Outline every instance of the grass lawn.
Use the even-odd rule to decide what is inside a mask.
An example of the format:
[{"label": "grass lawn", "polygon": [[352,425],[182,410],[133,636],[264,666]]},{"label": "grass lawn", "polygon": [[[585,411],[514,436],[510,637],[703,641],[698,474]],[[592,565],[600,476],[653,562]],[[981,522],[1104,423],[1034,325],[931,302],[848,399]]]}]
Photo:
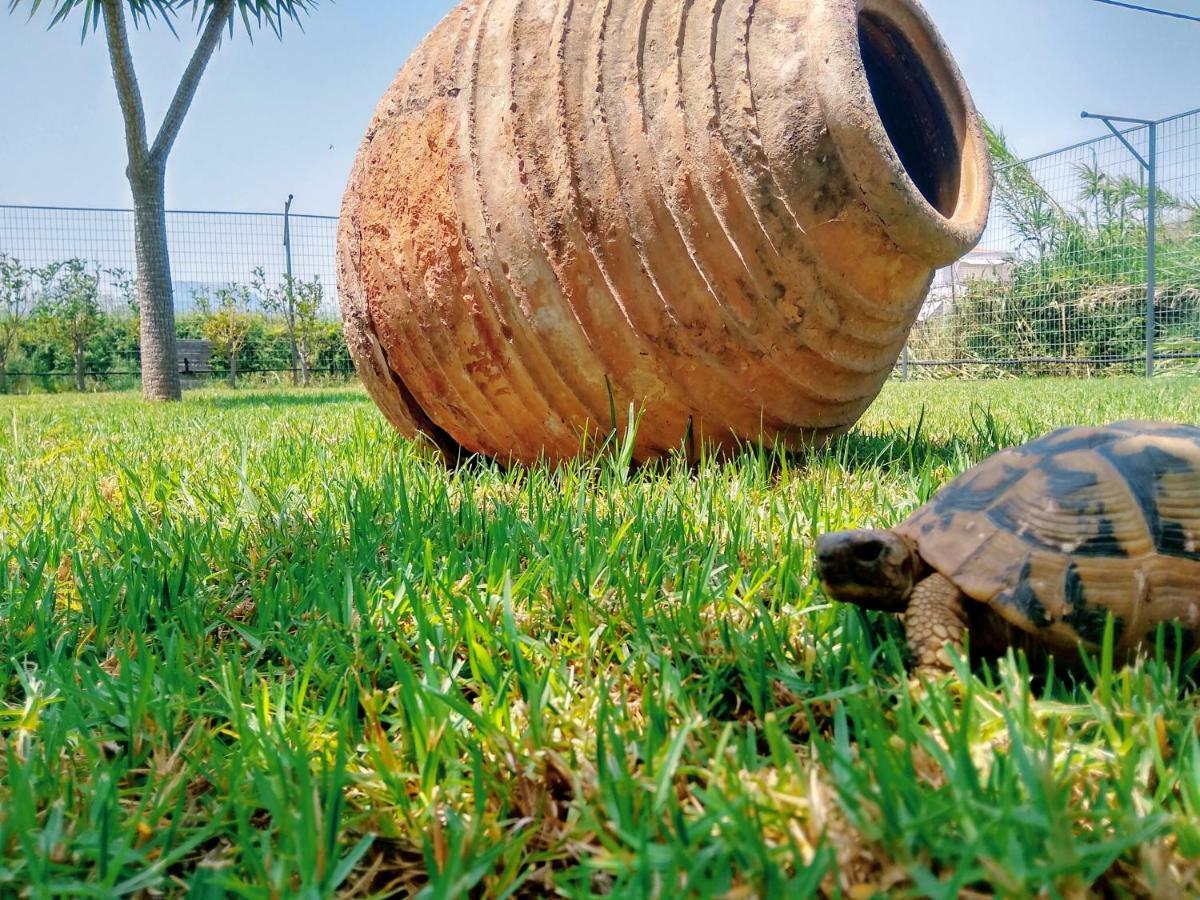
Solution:
[{"label": "grass lawn", "polygon": [[894,384],[855,432],[826,453],[785,460],[750,451],[737,461],[629,473],[618,457],[553,473],[467,465],[451,473],[393,434],[360,390],[199,392],[177,407],[146,407],[130,395],[0,398],[0,894],[109,896],[151,891],[262,897],[377,895],[423,890],[431,897],[561,894],[792,896],[1079,895],[1090,884],[1110,896],[1200,894],[1200,702],[1185,689],[1193,667],[1162,658],[1081,681],[1030,679],[1013,660],[968,676],[965,689],[908,690],[899,626],[887,617],[831,606],[812,577],[812,539],[823,530],[897,522],[953,475],[996,450],[1062,424],[1143,416],[1200,422],[1200,379]]}]

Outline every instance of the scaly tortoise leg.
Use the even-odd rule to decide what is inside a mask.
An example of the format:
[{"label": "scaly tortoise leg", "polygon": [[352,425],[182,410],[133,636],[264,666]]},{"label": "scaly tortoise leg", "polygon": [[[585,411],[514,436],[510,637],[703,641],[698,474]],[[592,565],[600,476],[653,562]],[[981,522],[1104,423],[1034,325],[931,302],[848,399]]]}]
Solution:
[{"label": "scaly tortoise leg", "polygon": [[952,671],[953,663],[947,645],[962,653],[967,620],[963,605],[964,595],[944,576],[936,574],[923,580],[915,587],[906,612],[905,625],[909,645],[917,661],[917,671],[932,678]]}]

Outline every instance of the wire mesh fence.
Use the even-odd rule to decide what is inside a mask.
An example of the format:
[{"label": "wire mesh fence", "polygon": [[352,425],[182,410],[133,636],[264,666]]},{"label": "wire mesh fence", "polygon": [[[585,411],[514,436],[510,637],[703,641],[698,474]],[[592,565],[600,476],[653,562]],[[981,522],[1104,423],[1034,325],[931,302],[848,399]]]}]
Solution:
[{"label": "wire mesh fence", "polygon": [[[223,297],[233,298],[247,332],[238,352],[237,368],[243,373],[349,372],[350,362],[340,338],[334,259],[337,217],[323,216],[174,210],[166,214],[176,318],[181,338],[204,341],[204,311],[219,307]],[[5,309],[0,306],[0,352],[0,387],[17,379],[41,379],[46,387],[84,368],[88,381],[136,378],[140,365],[132,278],[136,269],[133,214],[131,210],[18,206],[0,206],[0,261],[13,260],[25,274],[24,329],[10,347],[3,347]],[[79,362],[71,351],[74,335],[48,333],[31,311],[55,282],[49,274],[69,262],[84,268],[93,306]],[[295,359],[278,299],[287,285],[316,299],[310,352],[302,363]],[[180,358],[188,365],[187,374],[226,374],[231,354],[218,345],[210,362],[207,352]],[[12,285],[0,270],[0,302],[12,294]]]},{"label": "wire mesh fence", "polygon": [[[907,375],[962,373],[979,376],[1003,373],[1144,372],[1149,355],[1154,371],[1200,370],[1200,110],[1022,161],[998,149],[996,191],[989,225],[979,248],[953,267],[939,272],[909,343],[902,372]],[[1156,209],[1151,219],[1151,177]]]},{"label": "wire mesh fence", "polygon": [[[897,372],[904,377],[974,376],[1142,371],[1150,355],[1156,371],[1200,371],[1200,114],[1199,110],[1026,160],[1018,160],[1002,146],[996,146],[997,182],[990,223],[979,248],[954,266],[938,273]],[[284,214],[178,211],[167,215],[175,302],[181,338],[201,338],[199,312],[223,291],[234,291],[258,325],[238,366],[244,371],[287,371],[296,365],[284,348],[269,300],[290,271],[296,282],[317,286],[318,315],[327,325],[311,368],[348,371],[349,361],[337,331],[338,307],[334,266],[337,218],[294,214],[286,219],[290,246],[286,248]],[[131,210],[0,206],[0,255],[33,270],[77,259],[89,272],[105,325],[89,337],[82,360],[90,376],[136,372],[139,363],[129,280],[136,264]],[[71,372],[77,359],[52,347],[3,346],[4,328],[0,326],[0,344],[12,373],[22,368],[32,375]],[[212,368],[226,371],[219,347]],[[5,357],[0,357],[0,382],[4,379]]]},{"label": "wire mesh fence", "polygon": [[[174,211],[166,213],[176,313],[181,316],[196,312],[198,299],[226,287],[253,285],[258,270],[267,286],[282,286],[288,268],[283,214],[198,211]],[[99,296],[101,308],[110,313],[129,312],[129,299],[120,286],[118,273],[135,271],[134,218],[131,210],[16,206],[0,206],[0,252],[21,261],[26,267],[37,268],[71,259],[81,259],[100,274]],[[319,280],[326,288],[319,315],[332,321],[338,317],[333,254],[338,220],[335,216],[289,215],[292,277],[300,281]],[[262,303],[254,291],[252,301]]]}]

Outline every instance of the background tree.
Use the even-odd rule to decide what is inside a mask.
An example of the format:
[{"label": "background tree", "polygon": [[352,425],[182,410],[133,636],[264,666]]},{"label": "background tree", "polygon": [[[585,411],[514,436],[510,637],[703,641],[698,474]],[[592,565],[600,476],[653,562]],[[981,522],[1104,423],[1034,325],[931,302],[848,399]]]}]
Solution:
[{"label": "background tree", "polygon": [[304,281],[285,274],[282,285],[273,286],[268,283],[264,269],[258,266],[253,273],[253,286],[263,309],[281,316],[285,325],[289,342],[293,384],[301,383],[307,387],[311,379],[311,370],[317,349],[319,326],[319,313],[324,295],[319,276],[310,281]]},{"label": "background tree", "polygon": [[250,311],[252,295],[248,287],[231,285],[217,290],[215,304],[206,294],[198,293],[194,297],[197,309],[202,317],[201,332],[212,344],[215,351],[226,358],[228,365],[228,382],[231,387],[236,387],[238,374],[238,360],[250,337],[252,322]]},{"label": "background tree", "polygon": [[89,270],[86,263],[79,259],[71,259],[64,262],[57,262],[36,271],[39,286],[34,315],[43,333],[52,341],[67,351],[72,356],[76,391],[85,391],[86,360],[85,355],[88,343],[103,325],[103,315],[99,305],[99,274]]},{"label": "background tree", "polygon": [[318,275],[309,281],[293,280],[292,291],[294,298],[294,329],[303,383],[306,387],[310,383],[311,370],[316,361],[318,349],[318,334],[320,329],[319,314],[324,297],[323,288]]},{"label": "background tree", "polygon": [[30,290],[33,274],[16,259],[0,252],[0,392],[7,391],[7,370],[9,358],[24,327],[30,310]]},{"label": "background tree", "polygon": [[[141,363],[144,395],[151,400],[178,400],[182,396],[177,358],[173,293],[165,219],[165,177],[167,161],[203,74],[225,31],[232,32],[239,18],[251,36],[255,27],[268,29],[280,38],[285,20],[299,21],[299,17],[315,8],[319,0],[8,0],[10,12],[26,6],[32,17],[43,5],[52,9],[52,25],[60,24],[78,10],[81,14],[83,36],[103,28],[124,124],[128,158],[127,174],[134,201]],[[198,26],[198,40],[153,142],[149,142],[143,103],[128,37],[126,10],[136,27],[160,21],[175,34],[175,19],[187,10]]]}]

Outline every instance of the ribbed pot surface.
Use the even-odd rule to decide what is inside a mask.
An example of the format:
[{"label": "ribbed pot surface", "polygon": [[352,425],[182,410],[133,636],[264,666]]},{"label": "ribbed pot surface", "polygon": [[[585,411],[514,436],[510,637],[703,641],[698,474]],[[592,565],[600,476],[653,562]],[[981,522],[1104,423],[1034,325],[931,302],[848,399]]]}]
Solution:
[{"label": "ribbed pot surface", "polygon": [[903,0],[474,0],[455,9],[419,47],[383,98],[362,146],[346,192],[339,243],[339,286],[348,342],[364,383],[392,423],[406,435],[427,434],[450,454],[462,449],[516,462],[566,459],[625,421],[630,403],[641,411],[635,454],[640,460],[704,442],[727,449],[747,440],[800,446],[846,430],[865,411],[890,375],[934,274],[976,244],[985,223],[992,180],[978,117],[950,57],[918,4]]}]

